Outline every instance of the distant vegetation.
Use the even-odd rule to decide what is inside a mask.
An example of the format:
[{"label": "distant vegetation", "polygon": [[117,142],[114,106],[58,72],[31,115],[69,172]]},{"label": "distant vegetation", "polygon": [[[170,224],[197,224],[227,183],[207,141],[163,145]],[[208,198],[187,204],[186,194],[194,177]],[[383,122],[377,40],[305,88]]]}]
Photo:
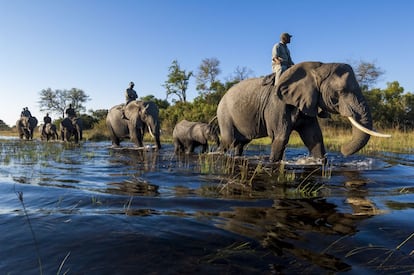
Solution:
[{"label": "distant vegetation", "polygon": [[[237,67],[232,75],[223,80],[218,79],[221,72],[219,59],[214,58],[205,58],[195,72],[183,69],[177,60],[173,60],[168,72],[167,78],[163,85],[166,90],[166,99],[159,99],[150,94],[140,99],[153,101],[159,106],[162,125],[162,132],[164,137],[170,136],[176,123],[183,119],[192,121],[209,122],[216,114],[216,108],[221,98],[230,87],[242,80],[253,76],[253,72],[245,67]],[[414,127],[414,95],[409,92],[405,92],[403,87],[396,81],[387,84],[386,89],[373,88],[384,72],[373,63],[361,61],[353,65],[356,77],[370,106],[375,128],[390,129],[403,132],[412,131]],[[75,107],[84,122],[84,127],[90,138],[107,138],[105,119],[108,110],[104,109],[98,110],[90,110],[86,114],[84,104],[90,98],[83,90],[75,88],[68,90],[53,90],[49,88],[41,91],[39,103],[42,111],[62,115],[69,104]],[[328,119],[321,120],[321,124],[324,129],[345,129],[349,128],[349,123],[344,117],[334,115]],[[188,82],[193,78],[195,78],[198,95],[191,103],[187,99]],[[6,131],[11,129],[0,119],[0,131]],[[53,122],[58,126],[61,119],[57,119]],[[38,118],[41,123],[43,118]]]}]

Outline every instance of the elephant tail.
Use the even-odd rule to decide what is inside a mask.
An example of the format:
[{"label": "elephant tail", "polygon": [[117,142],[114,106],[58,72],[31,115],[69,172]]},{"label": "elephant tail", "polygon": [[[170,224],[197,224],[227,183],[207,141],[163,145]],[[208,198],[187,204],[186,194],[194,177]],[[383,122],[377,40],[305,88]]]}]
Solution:
[{"label": "elephant tail", "polygon": [[210,125],[216,121],[217,121],[217,115],[215,116],[210,120],[208,124]]},{"label": "elephant tail", "polygon": [[211,119],[210,120],[208,124],[212,130],[212,131],[218,135],[220,133],[219,128],[217,117],[217,115],[215,116]]}]

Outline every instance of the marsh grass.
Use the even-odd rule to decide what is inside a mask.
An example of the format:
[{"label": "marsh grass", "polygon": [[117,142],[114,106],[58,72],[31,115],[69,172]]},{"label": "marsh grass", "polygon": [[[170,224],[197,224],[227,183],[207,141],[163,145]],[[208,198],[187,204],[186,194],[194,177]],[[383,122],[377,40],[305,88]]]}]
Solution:
[{"label": "marsh grass", "polygon": [[4,165],[10,165],[17,161],[32,164],[37,163],[46,162],[51,159],[57,162],[62,162],[62,153],[67,147],[72,145],[61,143],[45,143],[34,141],[21,141],[17,140],[4,143],[0,143],[0,163]]},{"label": "marsh grass", "polygon": [[243,242],[241,243],[237,242],[221,249],[219,249],[214,253],[205,256],[200,259],[200,262],[213,263],[217,262],[221,262],[232,257],[244,256],[250,254],[254,254],[256,253],[255,249],[251,248],[251,246],[249,242]]},{"label": "marsh grass", "polygon": [[[310,177],[318,174],[320,178],[325,180],[330,178],[332,168],[327,165],[321,166],[309,173],[302,179],[299,178],[297,171],[285,167],[285,163],[271,164],[266,162],[260,158],[235,157],[230,155],[222,154],[200,154],[198,160],[200,169],[200,173],[208,175],[215,175],[220,183],[203,188],[204,195],[209,194],[216,194],[220,196],[232,197],[237,196],[249,197],[264,196],[272,196],[276,193],[284,194],[289,197],[317,197],[326,189],[325,185],[317,182]],[[275,192],[275,188],[283,192]]]},{"label": "marsh grass", "polygon": [[[368,245],[370,246],[357,247],[349,251],[345,256],[346,258],[359,257],[361,253],[365,257],[368,255],[372,255],[372,258],[367,259],[367,265],[375,267],[377,271],[382,271],[391,273],[392,271],[396,270],[398,271],[401,267],[413,274],[414,270],[414,265],[412,264],[411,258],[414,254],[414,249],[407,255],[404,253],[398,253],[404,245],[414,237],[414,233],[412,233],[398,245],[395,248],[391,249],[382,246]],[[402,265],[406,262],[410,263],[409,265]],[[394,274],[402,274],[401,272]]]},{"label": "marsh grass", "polygon": [[24,214],[25,217],[31,233],[35,248],[37,256],[39,270],[39,274],[43,274],[42,260],[41,260],[39,247],[38,243],[32,224],[24,202],[23,196],[23,192],[19,191],[16,191],[15,186],[14,187],[14,191],[20,202],[22,206]]},{"label": "marsh grass", "polygon": [[325,185],[323,184],[317,183],[309,180],[310,177],[317,172],[327,170],[322,168],[323,166],[315,169],[305,177],[297,187],[294,191],[301,195],[301,197],[318,197],[325,187]]}]

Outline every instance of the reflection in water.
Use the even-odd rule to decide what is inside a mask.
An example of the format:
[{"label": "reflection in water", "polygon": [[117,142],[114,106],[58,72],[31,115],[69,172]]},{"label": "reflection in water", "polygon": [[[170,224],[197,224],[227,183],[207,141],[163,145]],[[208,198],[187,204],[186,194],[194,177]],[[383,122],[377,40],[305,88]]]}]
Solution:
[{"label": "reflection in water", "polygon": [[[405,161],[412,166],[394,166],[381,159],[358,156],[346,158],[333,155],[329,173],[324,174],[313,166],[303,164],[300,160],[306,152],[300,149],[289,149],[286,154],[291,161],[279,172],[266,174],[270,167],[260,166],[266,172],[258,174],[259,163],[266,160],[268,146],[256,151],[252,145],[249,149],[250,166],[243,166],[243,160],[231,158],[232,162],[218,163],[216,156],[210,157],[203,162],[200,155],[174,155],[172,145],[167,144],[159,151],[124,148],[112,149],[109,142],[96,143],[87,142],[74,146],[59,143],[23,142],[16,140],[1,141],[0,178],[0,244],[0,270],[6,273],[26,274],[38,267],[34,243],[38,245],[45,274],[55,273],[68,253],[63,269],[75,274],[188,273],[253,274],[352,272],[396,271],[404,274],[413,267],[411,256],[413,240],[408,238],[414,229],[411,220],[413,212],[413,173],[412,156]],[[224,184],[231,180],[245,178],[243,188],[221,189]],[[225,164],[235,169],[229,180],[223,172]],[[324,192],[304,192],[297,187],[316,187]],[[15,193],[23,194],[27,217]],[[36,239],[31,234],[26,217],[30,219]]]},{"label": "reflection in water", "polygon": [[[270,208],[252,208],[236,207],[233,211],[220,213],[220,217],[225,218],[223,222],[218,224],[218,226],[225,229],[260,241],[264,247],[269,249],[276,255],[280,257],[288,254],[288,257],[296,257],[309,262],[321,268],[336,271],[345,271],[351,268],[345,261],[327,253],[320,251],[320,240],[326,238],[327,235],[333,235],[337,238],[341,236],[349,236],[355,234],[358,222],[361,218],[348,213],[339,213],[334,204],[328,202],[324,199],[277,199]],[[334,240],[333,236],[329,240]]]},{"label": "reflection in water", "polygon": [[130,180],[126,180],[122,182],[118,182],[108,183],[108,187],[106,191],[111,194],[126,195],[134,196],[138,195],[143,196],[154,196],[160,193],[158,191],[159,186],[152,184],[141,178],[134,177]]}]

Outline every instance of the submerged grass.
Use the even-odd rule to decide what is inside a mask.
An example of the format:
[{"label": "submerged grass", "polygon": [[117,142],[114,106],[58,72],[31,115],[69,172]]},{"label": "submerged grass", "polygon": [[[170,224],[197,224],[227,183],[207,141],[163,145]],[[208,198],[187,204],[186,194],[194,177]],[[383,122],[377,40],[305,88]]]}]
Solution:
[{"label": "submerged grass", "polygon": [[[274,196],[274,194],[291,197],[319,197],[325,186],[309,178],[318,172],[321,173],[320,178],[325,179],[330,178],[331,170],[329,166],[323,165],[309,173],[301,171],[305,178],[300,177],[298,171],[285,167],[285,163],[281,162],[276,164],[266,162],[260,158],[236,157],[225,154],[200,154],[198,160],[201,174],[215,175],[220,183],[203,188],[204,194],[216,194],[220,196],[232,197],[237,196],[247,197],[268,196]],[[274,191],[278,188],[278,192]]]}]

